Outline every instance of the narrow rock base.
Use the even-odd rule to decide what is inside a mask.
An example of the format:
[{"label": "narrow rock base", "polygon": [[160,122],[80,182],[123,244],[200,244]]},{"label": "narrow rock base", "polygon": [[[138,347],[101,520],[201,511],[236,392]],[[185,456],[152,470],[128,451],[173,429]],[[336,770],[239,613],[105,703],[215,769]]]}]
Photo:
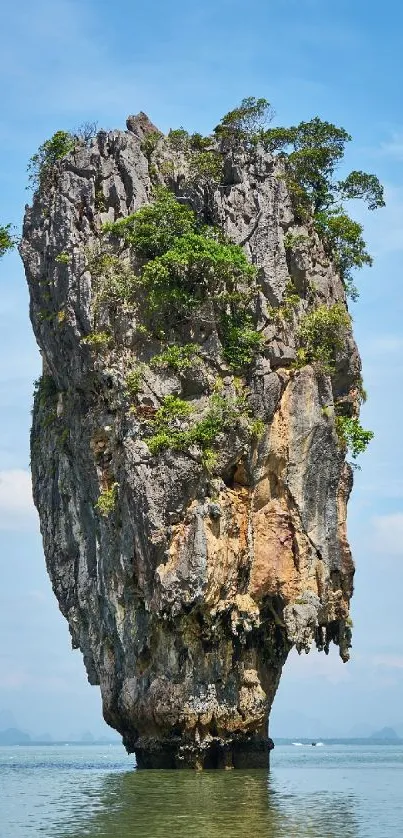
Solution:
[{"label": "narrow rock base", "polygon": [[135,747],[137,769],[190,769],[195,770],[218,769],[267,769],[269,765],[269,754],[275,745],[270,738],[250,737],[249,738],[226,741],[219,738],[213,738],[201,745],[195,744],[182,744],[178,742],[151,742],[145,747]]}]

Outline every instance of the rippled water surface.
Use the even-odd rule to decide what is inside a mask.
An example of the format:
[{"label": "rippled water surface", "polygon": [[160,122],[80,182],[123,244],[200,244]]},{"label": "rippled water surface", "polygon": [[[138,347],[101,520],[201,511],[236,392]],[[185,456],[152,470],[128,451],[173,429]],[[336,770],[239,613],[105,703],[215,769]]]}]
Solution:
[{"label": "rippled water surface", "polygon": [[128,758],[120,746],[88,746],[0,747],[0,838],[79,838],[101,836],[109,838],[213,838],[351,838],[397,838],[403,836],[403,748],[399,746],[344,746],[326,745],[322,748],[278,746],[273,753],[270,771],[213,772],[135,771],[133,758]]}]

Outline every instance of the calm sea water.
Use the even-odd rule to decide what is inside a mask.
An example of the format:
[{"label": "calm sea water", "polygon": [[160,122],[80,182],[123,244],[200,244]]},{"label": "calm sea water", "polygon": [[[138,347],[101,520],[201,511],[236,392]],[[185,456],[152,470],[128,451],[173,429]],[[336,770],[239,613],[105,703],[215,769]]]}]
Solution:
[{"label": "calm sea water", "polygon": [[344,746],[326,745],[322,748],[279,746],[273,751],[270,771],[215,772],[135,771],[133,758],[128,758],[120,746],[92,746],[0,747],[0,838],[130,838],[244,838],[396,838],[403,837],[403,746]]}]

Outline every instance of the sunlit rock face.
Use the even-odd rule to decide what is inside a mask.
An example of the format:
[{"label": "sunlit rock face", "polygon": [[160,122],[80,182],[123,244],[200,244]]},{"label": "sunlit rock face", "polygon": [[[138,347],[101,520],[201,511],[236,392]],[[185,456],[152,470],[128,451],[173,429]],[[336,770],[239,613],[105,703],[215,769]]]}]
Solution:
[{"label": "sunlit rock face", "polygon": [[[332,378],[313,366],[295,368],[296,338],[300,317],[314,306],[344,301],[344,290],[335,269],[312,228],[296,224],[279,162],[258,146],[253,152],[225,153],[224,183],[217,187],[188,185],[185,159],[170,166],[170,148],[161,137],[151,164],[143,152],[145,135],[153,128],[143,113],[128,120],[128,131],[101,132],[85,147],[79,147],[56,165],[51,182],[37,193],[25,217],[22,251],[30,293],[32,325],[43,357],[44,377],[35,399],[32,434],[32,466],[35,503],[39,512],[47,567],[60,608],[68,622],[74,648],[80,648],[90,683],[100,686],[105,720],[122,734],[125,746],[141,767],[254,767],[268,764],[268,718],[284,664],[291,648],[308,651],[313,644],[326,651],[332,640],[346,660],[350,643],[349,599],[352,593],[353,565],[346,535],[346,505],[353,480],[335,430],[334,403],[337,398],[354,401],[361,362],[350,333]],[[102,245],[102,224],[124,217],[153,200],[153,183],[165,183],[206,222],[217,224],[234,243],[241,243],[249,260],[259,268],[254,318],[265,339],[260,355],[236,378],[225,363],[214,320],[202,329],[188,322],[178,339],[199,343],[201,352],[196,369],[179,372],[149,364],[162,343],[141,329],[141,299],[136,310],[116,303],[102,308],[92,265]],[[241,422],[217,438],[215,469],[206,469],[198,450],[149,452],[147,426],[166,395],[181,396],[200,415],[219,378],[223,395],[243,390],[253,416],[265,424],[258,438],[247,434]],[[290,278],[301,300],[288,319],[272,317],[273,307],[281,306]],[[98,328],[112,335],[108,345],[98,348],[82,339],[93,332],[95,316]],[[127,372],[142,363],[134,404],[127,390]],[[132,255],[120,247],[119,257],[136,271]],[[113,500],[106,512],[97,506],[100,495]],[[284,247],[285,234],[297,235],[295,248]]]}]

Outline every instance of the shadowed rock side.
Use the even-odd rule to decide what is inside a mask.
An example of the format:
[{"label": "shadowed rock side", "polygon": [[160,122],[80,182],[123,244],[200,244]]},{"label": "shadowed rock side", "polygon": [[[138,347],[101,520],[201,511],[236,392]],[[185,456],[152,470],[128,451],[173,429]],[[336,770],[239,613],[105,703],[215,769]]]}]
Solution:
[{"label": "shadowed rock side", "polygon": [[[346,301],[342,284],[314,231],[296,224],[280,163],[258,146],[254,151],[225,154],[223,186],[189,185],[185,161],[176,156],[174,169],[166,165],[171,153],[165,138],[159,140],[151,165],[142,150],[144,135],[153,128],[143,114],[128,119],[128,131],[100,132],[87,147],[79,147],[56,165],[51,182],[38,191],[26,212],[21,250],[30,291],[32,324],[43,356],[44,374],[36,393],[31,443],[34,498],[39,511],[47,568],[62,612],[68,621],[74,648],[81,648],[90,683],[100,685],[105,720],[122,734],[125,746],[141,767],[254,767],[268,764],[268,716],[290,648],[308,651],[312,644],[326,651],[331,641],[339,645],[342,658],[347,660],[350,641],[348,612],[354,569],[346,536],[346,505],[353,480],[335,430],[334,400],[356,401],[360,360],[350,332],[331,378],[313,366],[295,369],[297,322],[314,306]],[[115,302],[99,303],[94,254],[99,254],[102,224],[128,215],[152,200],[153,183],[166,183],[182,201],[187,201],[205,221],[219,225],[234,243],[241,243],[249,260],[259,267],[255,319],[265,339],[262,351],[242,376],[234,376],[224,359],[214,320],[184,324],[180,339],[201,346],[197,365],[180,373],[148,363],[165,345],[142,328],[141,292],[137,308]],[[195,445],[187,451],[163,450],[152,455],[146,442],[149,422],[167,394],[190,401],[196,415],[202,415],[219,378],[221,394],[232,398],[242,388],[254,416],[265,424],[259,439],[247,433],[242,419],[217,437],[215,469],[207,469]],[[272,309],[282,304],[290,276],[300,299],[289,318],[273,317]],[[95,315],[98,328],[112,336],[106,346],[97,346],[84,338],[93,333]],[[127,373],[142,362],[134,400],[127,391]],[[131,252],[117,241],[111,243],[122,262],[137,270]],[[296,247],[284,248],[285,233],[295,234]],[[108,509],[99,508],[100,496],[111,502]]]}]

